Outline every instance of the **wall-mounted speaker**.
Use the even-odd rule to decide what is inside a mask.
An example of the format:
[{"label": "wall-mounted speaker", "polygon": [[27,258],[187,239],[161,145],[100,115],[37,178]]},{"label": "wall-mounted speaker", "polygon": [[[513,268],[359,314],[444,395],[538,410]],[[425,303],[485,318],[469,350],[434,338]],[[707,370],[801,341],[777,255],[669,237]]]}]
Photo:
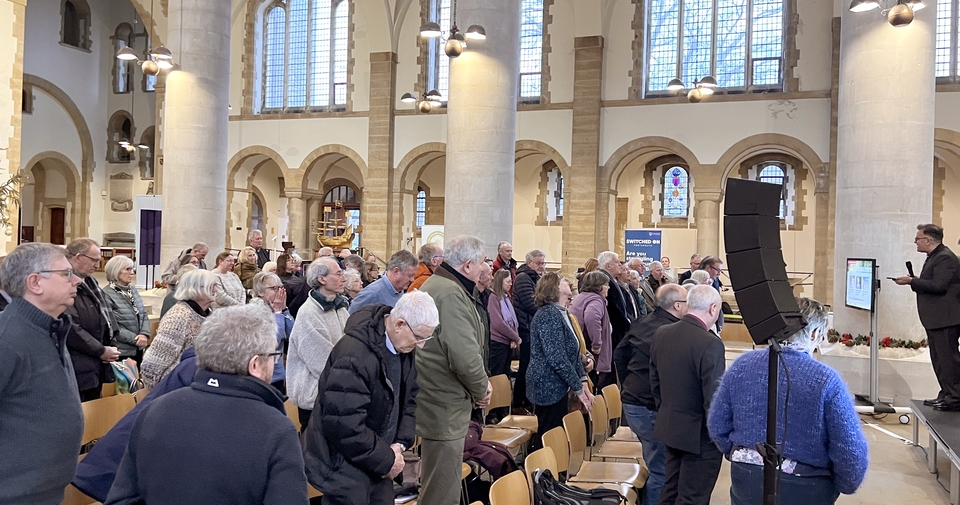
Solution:
[{"label": "wall-mounted speaker", "polygon": [[740,179],[728,179],[724,203],[724,237],[726,253],[726,264],[742,318],[754,342],[761,344],[768,343],[771,338],[781,340],[801,330],[806,324],[802,316],[788,281],[781,249],[779,221],[779,212],[781,189],[780,185]]}]

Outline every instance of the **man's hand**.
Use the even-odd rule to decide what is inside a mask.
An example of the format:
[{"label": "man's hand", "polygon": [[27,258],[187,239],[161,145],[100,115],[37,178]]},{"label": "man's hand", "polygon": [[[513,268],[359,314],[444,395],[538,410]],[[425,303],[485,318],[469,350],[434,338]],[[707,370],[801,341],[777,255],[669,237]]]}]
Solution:
[{"label": "man's hand", "polygon": [[118,360],[120,356],[119,350],[115,347],[107,346],[104,352],[100,357],[103,362],[113,362]]},{"label": "man's hand", "polygon": [[900,276],[893,279],[896,284],[899,285],[909,285],[914,278],[908,275],[903,275],[905,276]]},{"label": "man's hand", "polygon": [[137,335],[136,340],[136,346],[141,348],[146,347],[149,343],[149,337],[146,335],[140,334],[142,335]]},{"label": "man's hand", "polygon": [[405,462],[399,444],[391,444],[390,447],[395,453],[395,459],[394,463],[389,472],[386,476],[391,480],[401,473],[405,465]]},{"label": "man's hand", "polygon": [[585,384],[582,392],[578,396],[578,398],[585,407],[588,412],[592,411],[595,399],[594,395],[589,391]]},{"label": "man's hand", "polygon": [[476,402],[476,406],[482,408],[488,406],[490,402],[492,395],[493,389],[492,385],[488,379],[488,384],[486,390],[486,395],[480,400]]}]

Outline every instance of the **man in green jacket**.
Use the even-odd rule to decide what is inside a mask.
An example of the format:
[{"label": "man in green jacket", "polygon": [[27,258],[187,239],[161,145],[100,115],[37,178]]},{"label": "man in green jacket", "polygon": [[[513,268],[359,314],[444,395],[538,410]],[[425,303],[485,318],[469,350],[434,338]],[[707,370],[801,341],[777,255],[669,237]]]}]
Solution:
[{"label": "man in green jacket", "polygon": [[483,355],[484,324],[477,308],[475,284],[483,270],[484,244],[479,238],[471,236],[457,236],[445,244],[444,261],[421,288],[434,299],[438,309],[440,324],[433,334],[434,338],[416,352],[419,391],[416,412],[416,432],[422,439],[422,488],[419,503],[430,505],[455,505],[459,503],[464,439],[468,429],[472,407],[488,406],[492,390],[485,369]]}]

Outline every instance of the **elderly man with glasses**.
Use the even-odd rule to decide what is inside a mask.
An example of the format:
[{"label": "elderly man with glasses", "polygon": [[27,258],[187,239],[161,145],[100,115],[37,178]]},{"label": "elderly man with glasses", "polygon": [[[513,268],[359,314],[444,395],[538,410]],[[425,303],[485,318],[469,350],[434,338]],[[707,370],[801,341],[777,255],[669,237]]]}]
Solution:
[{"label": "elderly man with glasses", "polygon": [[74,304],[66,309],[66,313],[71,317],[73,324],[67,338],[67,345],[72,359],[81,401],[88,401],[101,397],[101,388],[103,383],[113,383],[115,379],[110,362],[117,361],[120,357],[115,334],[118,327],[109,301],[92,274],[100,267],[101,257],[100,247],[94,240],[87,238],[80,238],[71,242],[66,248],[67,256],[74,273],[82,279]]},{"label": "elderly man with glasses", "polygon": [[73,304],[81,278],[75,277],[62,247],[43,243],[28,243],[15,248],[0,266],[0,280],[12,300],[0,316],[0,455],[29,455],[29,457],[0,457],[0,503],[59,504],[64,496],[63,490],[73,477],[83,430],[83,417],[72,363],[66,347],[66,335],[70,327],[69,319],[61,313]]},{"label": "elderly man with glasses", "polygon": [[424,346],[439,323],[439,314],[433,298],[425,292],[415,291],[403,295],[393,308],[386,305],[372,304],[359,309],[349,320],[343,337],[334,348],[319,381],[317,400],[312,415],[315,419],[304,433],[305,443],[304,458],[309,481],[322,492],[325,504],[388,505],[393,503],[394,495],[392,481],[404,468],[403,452],[414,443],[416,398],[418,390],[413,350]]},{"label": "elderly man with glasses", "polygon": [[293,423],[286,417],[283,396],[269,384],[277,358],[274,317],[266,307],[251,304],[223,308],[213,313],[205,322],[195,342],[198,370],[191,386],[167,393],[144,408],[134,423],[126,450],[105,504],[168,503],[208,503],[307,504],[307,486],[298,436]]}]

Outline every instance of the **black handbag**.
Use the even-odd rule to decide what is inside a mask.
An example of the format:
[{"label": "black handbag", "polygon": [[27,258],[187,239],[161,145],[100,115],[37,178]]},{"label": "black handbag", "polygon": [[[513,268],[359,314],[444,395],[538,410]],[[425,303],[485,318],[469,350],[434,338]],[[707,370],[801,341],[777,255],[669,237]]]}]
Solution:
[{"label": "black handbag", "polygon": [[537,469],[534,473],[534,505],[619,505],[625,503],[625,499],[615,490],[599,488],[589,490],[572,487],[557,481],[549,470]]}]

